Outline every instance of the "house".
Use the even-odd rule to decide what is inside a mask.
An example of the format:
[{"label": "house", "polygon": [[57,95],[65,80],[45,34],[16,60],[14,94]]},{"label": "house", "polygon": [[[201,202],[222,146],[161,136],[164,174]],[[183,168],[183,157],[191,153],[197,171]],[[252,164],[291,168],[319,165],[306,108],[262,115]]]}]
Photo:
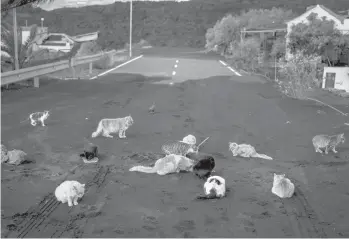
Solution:
[{"label": "house", "polygon": [[[292,29],[292,26],[301,23],[305,23],[308,21],[307,18],[310,14],[315,13],[316,13],[319,18],[326,17],[327,20],[333,20],[336,28],[345,34],[349,34],[349,15],[340,15],[336,13],[322,5],[315,5],[313,6],[309,6],[306,10],[306,12],[299,16],[293,19],[286,22],[287,26],[286,45],[287,43],[287,46],[289,41],[288,36]],[[289,48],[286,51],[286,60],[293,56],[291,55]]]},{"label": "house", "polygon": [[324,67],[323,79],[322,84],[322,88],[333,88],[337,89],[344,90],[349,93],[349,67]]}]

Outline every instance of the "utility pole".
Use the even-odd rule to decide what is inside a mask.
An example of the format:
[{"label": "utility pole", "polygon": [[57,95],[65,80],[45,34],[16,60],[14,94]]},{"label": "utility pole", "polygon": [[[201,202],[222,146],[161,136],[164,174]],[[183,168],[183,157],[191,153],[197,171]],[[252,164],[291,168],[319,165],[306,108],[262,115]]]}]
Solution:
[{"label": "utility pole", "polygon": [[132,57],[132,13],[133,9],[131,8],[133,8],[132,4],[133,6],[133,2],[134,1],[130,0],[130,31],[129,35],[130,33],[129,38],[129,56]]},{"label": "utility pole", "polygon": [[19,68],[18,50],[18,36],[17,25],[16,8],[14,8],[12,9],[13,13],[13,23],[14,39],[14,50],[15,50],[14,54],[15,66],[15,70],[18,70]]}]

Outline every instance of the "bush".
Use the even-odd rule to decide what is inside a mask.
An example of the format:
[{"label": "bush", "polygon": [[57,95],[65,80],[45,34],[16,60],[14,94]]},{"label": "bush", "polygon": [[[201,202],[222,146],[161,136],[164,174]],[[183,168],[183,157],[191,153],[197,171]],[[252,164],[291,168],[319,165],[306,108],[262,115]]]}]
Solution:
[{"label": "bush", "polygon": [[80,48],[76,56],[84,56],[97,54],[103,51],[100,45],[95,41],[89,41],[91,42],[86,42],[82,43]]},{"label": "bush", "polygon": [[227,58],[229,58],[229,62],[235,65],[236,68],[241,69],[248,71],[256,72],[257,69],[259,64],[258,62],[258,58],[260,53],[260,41],[257,39],[253,38],[249,38],[244,41],[237,44],[231,44],[228,49],[227,51],[228,55]]},{"label": "bush", "polygon": [[309,90],[315,87],[319,87],[321,83],[317,78],[318,72],[318,67],[321,62],[321,57],[314,55],[310,56],[304,55],[300,52],[295,55],[288,61],[281,60],[279,63],[282,81],[278,81],[279,87],[284,94],[293,98],[301,99],[305,99]]},{"label": "bush", "polygon": [[116,52],[112,52],[112,53],[105,54],[100,60],[94,62],[93,65],[95,69],[101,69],[99,70],[109,69],[122,62],[126,61],[129,58],[125,55],[119,55],[114,53]]}]

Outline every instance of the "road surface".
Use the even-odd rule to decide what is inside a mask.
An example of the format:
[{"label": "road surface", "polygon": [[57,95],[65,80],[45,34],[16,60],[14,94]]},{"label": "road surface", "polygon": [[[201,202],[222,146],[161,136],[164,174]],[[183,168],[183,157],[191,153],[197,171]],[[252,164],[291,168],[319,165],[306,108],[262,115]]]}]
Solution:
[{"label": "road surface", "polygon": [[[284,98],[268,83],[254,77],[240,76],[220,62],[221,58],[192,51],[173,50],[160,54],[153,50],[144,53],[143,57],[94,80],[88,81],[47,81],[38,89],[25,89],[20,91],[4,92],[2,96],[2,143],[11,148],[23,149],[36,162],[15,167],[2,165],[2,236],[13,237],[349,237],[349,165],[349,143],[339,146],[337,155],[321,156],[315,153],[310,140],[315,134],[324,133],[333,134],[343,132],[349,137],[348,127],[344,125],[345,119],[328,108],[305,102]],[[212,154],[216,161],[216,174],[225,177],[229,191],[222,200],[194,201],[195,196],[203,192],[203,181],[188,173],[184,173],[162,176],[127,171],[131,167],[138,164],[147,165],[158,159],[162,143],[172,140],[179,140],[188,134],[194,134],[199,142],[210,136],[200,151]],[[132,115],[135,122],[126,133],[127,139],[99,137],[91,140],[90,134],[95,130],[100,119],[121,117]],[[57,202],[52,194],[56,186],[65,179],[73,179],[87,184],[87,191],[78,206],[71,208]],[[281,200],[271,193],[273,173],[284,173],[296,184],[296,194],[293,198]],[[254,145],[259,152],[274,157],[273,161],[233,157],[228,148],[229,141]],[[81,152],[85,141],[84,137],[98,145],[101,153],[101,160],[99,165],[83,164],[77,155]],[[20,124],[31,112],[51,109],[51,114],[46,127],[33,127],[27,122]],[[156,105],[156,114],[147,114],[153,101]]]}]

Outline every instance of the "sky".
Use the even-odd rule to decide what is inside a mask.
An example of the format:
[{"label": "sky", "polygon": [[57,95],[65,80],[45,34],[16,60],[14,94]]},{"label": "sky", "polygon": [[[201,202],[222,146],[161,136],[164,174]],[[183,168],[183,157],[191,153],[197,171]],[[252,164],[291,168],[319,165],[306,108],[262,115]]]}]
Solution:
[{"label": "sky", "polygon": [[[131,0],[56,0],[50,3],[47,3],[40,5],[40,9],[41,8],[48,11],[60,8],[67,7],[72,3],[77,7],[78,6],[99,5],[106,5],[114,3],[115,1],[120,2],[128,2]],[[188,0],[132,0],[135,1],[182,1],[190,1]]]}]

